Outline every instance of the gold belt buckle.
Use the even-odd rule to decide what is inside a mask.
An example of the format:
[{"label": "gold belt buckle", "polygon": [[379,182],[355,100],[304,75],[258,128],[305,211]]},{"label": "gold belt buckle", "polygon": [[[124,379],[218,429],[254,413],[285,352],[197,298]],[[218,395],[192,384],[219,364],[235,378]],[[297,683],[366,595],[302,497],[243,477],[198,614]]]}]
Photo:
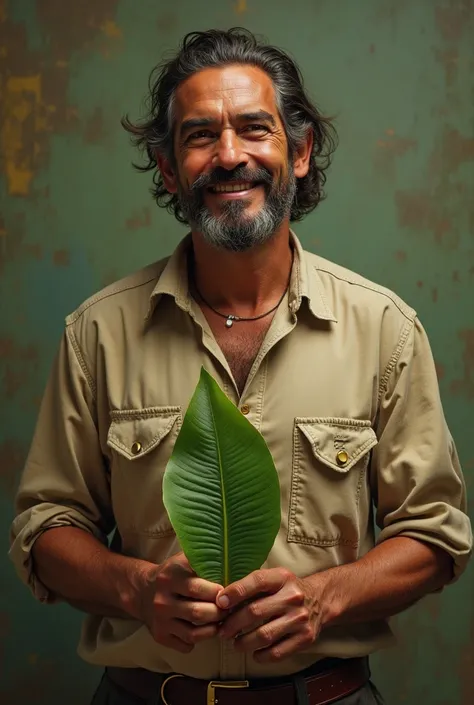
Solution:
[{"label": "gold belt buckle", "polygon": [[245,680],[240,681],[210,681],[207,688],[207,705],[218,705],[218,700],[216,697],[215,690],[216,688],[231,689],[241,689],[249,687],[249,681]]}]

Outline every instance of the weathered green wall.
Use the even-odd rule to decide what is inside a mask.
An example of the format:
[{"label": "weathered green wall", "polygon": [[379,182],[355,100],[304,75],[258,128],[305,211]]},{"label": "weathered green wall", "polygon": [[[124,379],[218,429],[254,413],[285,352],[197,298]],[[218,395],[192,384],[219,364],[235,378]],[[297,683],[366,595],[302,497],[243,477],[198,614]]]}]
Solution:
[{"label": "weathered green wall", "polygon": [[[170,217],[156,208],[148,195],[148,177],[134,174],[130,166],[132,151],[118,121],[126,110],[136,116],[146,87],[148,72],[165,48],[173,48],[185,31],[242,24],[289,50],[300,62],[311,93],[326,110],[337,115],[341,142],[328,184],[329,200],[297,229],[306,246],[394,289],[418,310],[432,340],[446,413],[459,448],[474,503],[473,401],[474,397],[474,132],[474,4],[469,0],[231,0],[205,4],[190,0],[0,0],[1,182],[0,277],[0,428],[1,554],[5,557],[14,491],[30,439],[44,383],[66,315],[89,294],[122,275],[170,251],[183,231]],[[474,698],[474,568],[462,580],[439,597],[430,598],[400,619],[401,645],[374,660],[376,679],[390,704],[472,705]],[[45,607],[35,603],[5,560],[1,563],[0,600],[1,703],[12,705],[85,705],[99,672],[80,663],[74,653],[80,617],[66,606]]]}]

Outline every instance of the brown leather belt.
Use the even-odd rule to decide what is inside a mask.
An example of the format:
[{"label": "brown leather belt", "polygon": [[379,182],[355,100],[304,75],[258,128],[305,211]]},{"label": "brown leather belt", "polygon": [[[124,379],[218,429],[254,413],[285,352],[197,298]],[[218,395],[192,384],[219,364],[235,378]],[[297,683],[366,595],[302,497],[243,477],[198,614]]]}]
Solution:
[{"label": "brown leather belt", "polygon": [[309,705],[328,705],[358,690],[369,680],[370,674],[367,658],[339,660],[338,665],[330,670],[311,675],[311,668],[297,674],[284,678],[249,681],[207,681],[175,674],[160,674],[142,669],[115,668],[110,667],[106,669],[107,676],[114,684],[131,695],[145,701],[157,696],[161,690],[164,705],[261,705],[267,703],[274,705],[297,705],[297,688],[303,682],[306,687]]}]

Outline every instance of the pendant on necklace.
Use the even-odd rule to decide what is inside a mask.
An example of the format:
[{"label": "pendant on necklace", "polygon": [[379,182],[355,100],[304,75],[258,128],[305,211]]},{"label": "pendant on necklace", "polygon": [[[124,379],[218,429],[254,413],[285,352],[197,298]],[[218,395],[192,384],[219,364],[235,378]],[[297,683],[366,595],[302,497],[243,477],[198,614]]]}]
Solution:
[{"label": "pendant on necklace", "polygon": [[235,317],[233,315],[229,315],[226,320],[225,323],[225,324],[227,328],[231,328],[233,325],[233,321]]}]

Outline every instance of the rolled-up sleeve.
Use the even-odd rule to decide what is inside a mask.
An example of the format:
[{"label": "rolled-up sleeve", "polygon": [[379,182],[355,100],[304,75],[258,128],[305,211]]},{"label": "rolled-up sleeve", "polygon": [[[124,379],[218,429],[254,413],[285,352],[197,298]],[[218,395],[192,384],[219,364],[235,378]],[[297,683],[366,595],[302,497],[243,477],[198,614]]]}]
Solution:
[{"label": "rolled-up sleeve", "polygon": [[67,326],[43,398],[33,440],[20,483],[16,501],[16,515],[11,527],[10,542],[10,556],[20,577],[31,589],[36,598],[47,603],[56,599],[35,576],[31,550],[38,537],[48,529],[65,526],[73,526],[89,532],[105,543],[114,526],[107,467],[101,451],[98,433],[94,385],[74,335],[73,326]]},{"label": "rolled-up sleeve", "polygon": [[376,518],[380,531],[378,542],[397,536],[406,536],[440,547],[450,554],[453,560],[454,578],[459,577],[466,565],[472,550],[472,534],[470,522],[466,512],[466,490],[456,450],[443,414],[434,362],[427,336],[419,321],[415,319],[413,326],[407,327],[393,356],[385,377],[387,381],[382,388],[377,425],[378,445],[374,451],[371,466],[371,482],[377,508]]}]

